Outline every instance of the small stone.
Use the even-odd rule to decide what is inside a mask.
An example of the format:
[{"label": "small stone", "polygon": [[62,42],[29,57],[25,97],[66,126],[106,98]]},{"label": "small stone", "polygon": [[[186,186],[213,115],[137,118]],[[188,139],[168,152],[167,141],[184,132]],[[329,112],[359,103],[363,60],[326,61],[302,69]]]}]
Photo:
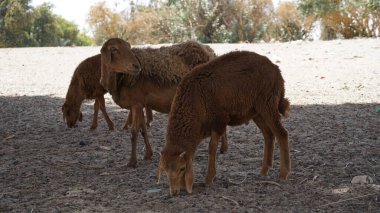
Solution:
[{"label": "small stone", "polygon": [[351,183],[354,184],[371,184],[373,183],[373,179],[370,176],[366,175],[359,175],[361,176],[356,176],[352,179]]},{"label": "small stone", "polygon": [[380,190],[380,185],[372,184],[368,185],[376,191],[379,192]]},{"label": "small stone", "polygon": [[146,191],[149,193],[156,193],[161,191],[161,189],[150,189]]},{"label": "small stone", "polygon": [[111,147],[105,146],[100,146],[101,149],[109,151],[111,150]]},{"label": "small stone", "polygon": [[341,194],[346,193],[351,189],[347,187],[343,187],[343,188],[334,189],[331,191],[335,194]]}]

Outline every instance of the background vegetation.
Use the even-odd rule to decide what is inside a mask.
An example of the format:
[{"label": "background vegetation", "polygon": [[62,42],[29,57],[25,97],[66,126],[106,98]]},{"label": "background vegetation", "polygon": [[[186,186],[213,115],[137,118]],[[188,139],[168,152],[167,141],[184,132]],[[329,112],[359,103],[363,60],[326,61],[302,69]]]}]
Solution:
[{"label": "background vegetation", "polygon": [[0,47],[23,47],[46,46],[60,46],[83,45],[90,45],[94,43],[91,38],[88,37],[79,31],[78,26],[70,22],[59,16],[52,13],[52,5],[45,3],[33,9],[30,5],[30,0],[0,0]]},{"label": "background vegetation", "polygon": [[51,12],[51,5],[44,4],[36,8],[30,8],[28,0],[1,0],[0,7],[0,47],[13,46],[53,46],[102,44],[105,40],[111,37],[121,37],[134,44],[148,44],[180,42],[191,39],[206,43],[227,42],[235,43],[236,42],[287,41],[303,39],[311,39],[317,35],[324,40],[339,38],[370,37],[378,37],[380,33],[380,0],[314,0],[282,1],[275,9],[272,0],[151,0],[148,5],[135,5],[134,0],[129,1],[131,6],[120,12],[108,7],[105,2],[101,2],[91,7],[88,19],[93,35],[91,39],[80,33],[76,26]]}]

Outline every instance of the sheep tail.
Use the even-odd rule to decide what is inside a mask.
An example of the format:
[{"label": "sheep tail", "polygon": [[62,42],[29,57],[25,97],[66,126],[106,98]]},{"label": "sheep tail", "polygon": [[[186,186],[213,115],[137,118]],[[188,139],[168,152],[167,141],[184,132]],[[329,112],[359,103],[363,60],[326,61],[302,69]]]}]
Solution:
[{"label": "sheep tail", "polygon": [[278,108],[280,113],[285,117],[288,117],[290,109],[290,103],[288,99],[283,97],[280,100]]}]

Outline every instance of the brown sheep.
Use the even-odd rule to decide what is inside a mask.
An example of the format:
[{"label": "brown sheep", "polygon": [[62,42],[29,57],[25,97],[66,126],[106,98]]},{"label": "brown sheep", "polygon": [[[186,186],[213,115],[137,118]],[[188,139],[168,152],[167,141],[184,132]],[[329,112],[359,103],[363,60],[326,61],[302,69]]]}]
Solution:
[{"label": "brown sheep", "polygon": [[284,96],[284,81],[278,67],[267,58],[252,52],[239,51],[226,54],[197,67],[184,77],[177,90],[170,112],[165,145],[161,154],[158,172],[158,178],[160,178],[161,172],[165,171],[169,181],[171,195],[179,193],[181,187],[185,187],[188,193],[192,193],[193,179],[194,175],[192,161],[198,145],[205,138],[210,136],[208,168],[205,180],[206,185],[211,184],[216,173],[216,153],[218,138],[224,133],[227,125],[241,125],[252,119],[263,133],[265,142],[263,162],[261,174],[266,176],[273,160],[274,138],[276,138],[280,146],[280,180],[286,180],[290,171],[290,157],[287,130],[282,126],[280,113],[286,117],[289,110],[289,102]]},{"label": "brown sheep", "polygon": [[99,108],[100,108],[104,116],[110,130],[114,130],[114,124],[110,119],[106,111],[105,107],[105,103],[104,94],[107,92],[102,86],[99,82],[100,78],[101,70],[101,58],[100,54],[93,56],[86,59],[79,64],[75,70],[70,83],[66,96],[65,102],[62,107],[63,118],[66,122],[68,127],[71,128],[75,126],[76,122],[82,120],[82,112],[81,114],[80,109],[82,102],[86,99],[95,99],[94,110],[94,114],[92,122],[91,129],[95,129],[98,124],[97,120]]},{"label": "brown sheep", "polygon": [[[80,109],[82,102],[86,99],[95,99],[94,108],[94,113],[92,122],[91,129],[96,129],[98,125],[98,113],[100,108],[104,116],[110,130],[114,130],[114,124],[110,119],[106,111],[105,106],[104,94],[108,92],[106,91],[100,83],[101,71],[101,55],[100,54],[93,56],[86,59],[79,64],[75,70],[70,83],[66,96],[66,100],[62,107],[63,118],[69,128],[74,127],[77,121],[82,121],[82,112],[81,114]],[[145,109],[147,116],[147,126],[152,120],[152,111],[149,109]],[[127,128],[130,120],[130,112],[124,128]]]},{"label": "brown sheep", "polygon": [[[207,62],[214,57],[214,53],[208,52],[203,45],[193,41],[167,47],[162,47],[157,49],[149,48],[131,48],[129,43],[121,39],[113,38],[105,42],[101,50],[102,60],[102,72],[101,83],[110,93],[116,104],[123,108],[130,107],[132,112],[132,124],[131,131],[132,151],[128,166],[133,167],[137,167],[136,146],[139,129],[144,139],[145,147],[145,154],[144,159],[150,159],[153,153],[148,138],[142,108],[146,107],[162,113],[169,113],[174,95],[178,84],[184,75],[197,65]],[[135,64],[136,67],[141,66],[141,73],[136,75],[136,71],[122,67],[125,66],[134,67],[129,64]],[[227,150],[227,144],[222,147]],[[131,57],[132,54],[137,57]]]}]

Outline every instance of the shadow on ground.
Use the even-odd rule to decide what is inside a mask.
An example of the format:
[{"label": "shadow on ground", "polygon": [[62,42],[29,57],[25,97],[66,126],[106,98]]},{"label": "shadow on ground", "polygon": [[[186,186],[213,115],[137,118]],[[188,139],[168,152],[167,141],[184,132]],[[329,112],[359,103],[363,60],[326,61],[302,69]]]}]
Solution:
[{"label": "shadow on ground", "polygon": [[[237,127],[229,128],[228,137],[230,148],[226,154],[218,156],[217,175],[213,186],[207,188],[202,185],[207,163],[207,143],[201,144],[195,158],[196,181],[193,194],[189,195],[183,192],[177,197],[169,197],[167,179],[163,179],[161,185],[156,185],[156,170],[158,162],[158,153],[163,146],[167,119],[166,115],[156,113],[149,132],[151,143],[155,152],[152,161],[143,161],[143,140],[139,137],[138,156],[138,169],[131,169],[126,167],[129,158],[130,146],[130,133],[122,129],[128,112],[112,104],[107,104],[107,110],[116,127],[115,131],[109,131],[101,114],[97,130],[89,131],[92,115],[92,101],[82,105],[84,120],[78,128],[68,129],[62,121],[61,107],[64,99],[46,96],[4,97],[0,98],[0,186],[0,212],[73,212],[78,211],[101,212],[131,212],[151,210],[161,212],[205,212],[209,211],[250,212],[264,211],[269,212],[287,211],[292,212],[328,211],[341,212],[376,212],[380,207],[380,199],[379,190],[373,185],[353,185],[350,181],[355,175],[370,175],[374,180],[374,184],[380,185],[380,113],[375,113],[380,104],[357,104],[292,106],[290,117],[284,120],[285,126],[289,130],[292,162],[292,171],[289,181],[277,185],[272,182],[277,180],[279,170],[278,147],[276,147],[275,164],[268,177],[259,176],[263,146],[263,138],[257,127],[252,123]],[[337,194],[333,189],[343,189]]]}]

